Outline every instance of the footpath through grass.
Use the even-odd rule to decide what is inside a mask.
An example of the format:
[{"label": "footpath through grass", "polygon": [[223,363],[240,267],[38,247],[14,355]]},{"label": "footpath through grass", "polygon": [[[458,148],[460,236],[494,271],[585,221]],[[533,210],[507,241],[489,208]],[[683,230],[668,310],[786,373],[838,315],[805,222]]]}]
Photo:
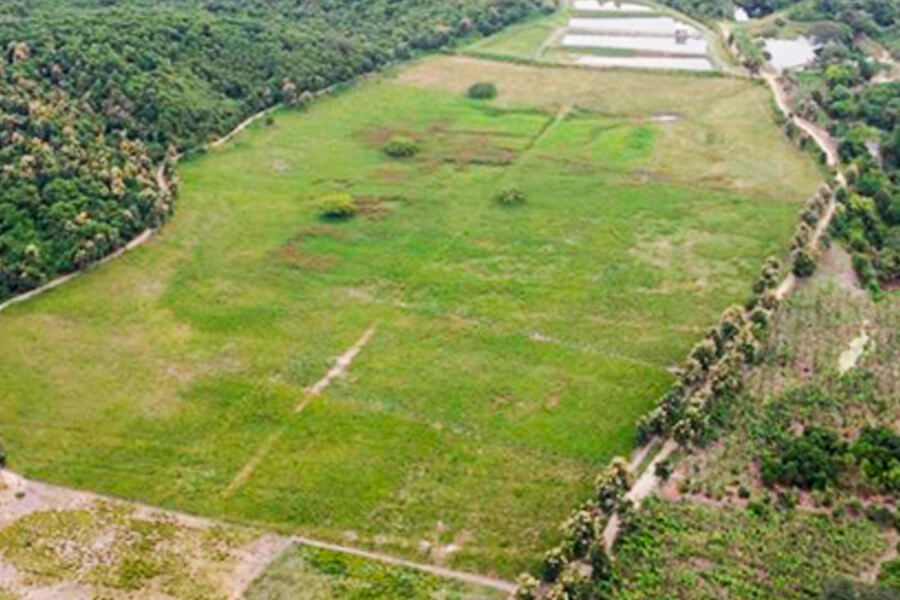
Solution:
[{"label": "footpath through grass", "polygon": [[[556,536],[556,525],[587,493],[598,467],[632,448],[633,422],[671,381],[668,371],[728,304],[742,299],[764,256],[783,252],[800,204],[817,183],[818,171],[770,124],[766,90],[739,80],[533,68],[447,57],[430,59],[388,78],[315,103],[308,112],[284,112],[238,137],[227,148],[184,162],[178,215],[147,247],[0,316],[0,430],[14,467],[36,477],[217,517],[239,520],[510,576],[527,564]],[[344,376],[295,415],[305,393],[373,323],[378,330]],[[316,207],[321,196],[338,190],[352,194],[359,212],[347,222],[321,220]],[[392,135],[416,139],[422,150],[415,158],[392,159],[380,150]],[[489,104],[468,100],[458,90],[480,80],[495,80],[502,94]],[[511,185],[526,193],[525,205],[501,208],[492,197]],[[259,459],[242,484],[225,491],[253,456]]]}]

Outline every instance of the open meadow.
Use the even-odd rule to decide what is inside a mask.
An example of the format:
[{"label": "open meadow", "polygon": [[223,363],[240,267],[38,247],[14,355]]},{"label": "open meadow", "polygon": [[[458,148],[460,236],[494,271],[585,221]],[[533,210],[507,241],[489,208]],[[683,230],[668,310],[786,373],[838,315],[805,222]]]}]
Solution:
[{"label": "open meadow", "polygon": [[[771,121],[770,97],[764,87],[733,78],[534,67],[446,56],[427,59],[312,104],[306,111],[281,111],[220,148],[179,164],[182,186],[175,218],[145,247],[0,315],[0,430],[14,468],[31,477],[197,513],[510,576],[532,563],[557,535],[556,525],[589,491],[594,475],[610,458],[633,448],[634,422],[672,381],[669,371],[729,304],[743,301],[765,256],[785,254],[799,208],[823,177],[810,158],[795,149]],[[351,194],[357,213],[348,220],[322,219],[319,200],[334,191]],[[315,395],[308,390],[355,344],[358,351],[346,374]],[[381,148],[396,135],[414,140],[421,150],[413,157],[391,158]],[[477,81],[494,81],[500,92],[494,100],[468,100],[464,90]],[[523,205],[502,207],[493,198],[511,186],[525,193]]]}]

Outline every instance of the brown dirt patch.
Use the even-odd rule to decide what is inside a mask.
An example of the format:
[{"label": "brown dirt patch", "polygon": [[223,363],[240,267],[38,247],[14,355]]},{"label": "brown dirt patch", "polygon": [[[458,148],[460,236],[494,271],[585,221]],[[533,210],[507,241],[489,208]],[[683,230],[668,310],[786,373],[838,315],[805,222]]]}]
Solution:
[{"label": "brown dirt patch", "polygon": [[420,133],[404,129],[385,127],[379,127],[363,130],[357,133],[356,137],[375,147],[380,148],[386,144],[393,138],[401,136],[409,138],[418,142],[422,141],[422,136]]},{"label": "brown dirt patch", "polygon": [[326,225],[311,225],[289,240],[276,250],[275,255],[277,261],[292,267],[315,271],[329,271],[338,263],[337,257],[312,253],[304,248],[306,240],[317,237],[326,237],[334,239],[344,239],[346,235]]},{"label": "brown dirt patch", "polygon": [[390,215],[394,208],[397,204],[407,202],[407,198],[400,196],[390,196],[386,197],[376,196],[357,196],[353,198],[357,209],[357,213],[360,217],[372,219],[383,219]]}]

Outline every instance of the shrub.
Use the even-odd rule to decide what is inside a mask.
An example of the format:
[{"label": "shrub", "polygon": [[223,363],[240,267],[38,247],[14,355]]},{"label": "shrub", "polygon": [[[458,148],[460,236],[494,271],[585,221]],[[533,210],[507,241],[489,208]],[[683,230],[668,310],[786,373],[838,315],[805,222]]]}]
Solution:
[{"label": "shrub", "polygon": [[799,487],[805,489],[824,489],[835,482],[845,466],[844,455],[847,449],[845,443],[841,441],[835,433],[818,427],[809,427],[801,435],[782,444],[775,453],[763,458],[761,471],[764,484],[768,486],[778,483]]},{"label": "shrub", "polygon": [[534,577],[527,573],[522,573],[517,580],[517,587],[513,597],[516,600],[537,600],[539,593],[540,584]]},{"label": "shrub", "polygon": [[891,560],[887,561],[882,564],[878,573],[877,580],[879,584],[893,590],[900,590],[900,559],[895,558]]},{"label": "shrub", "polygon": [[672,472],[672,465],[670,460],[666,459],[655,464],[654,473],[660,480],[664,481],[668,480]]},{"label": "shrub", "polygon": [[893,526],[896,519],[895,514],[887,506],[874,504],[866,507],[865,512],[866,518],[874,523],[883,526]]},{"label": "shrub", "polygon": [[592,578],[596,581],[602,581],[610,579],[613,574],[611,559],[607,553],[602,540],[599,540],[591,546],[589,553],[590,561],[592,568]]},{"label": "shrub", "polygon": [[811,252],[805,248],[799,248],[792,253],[792,271],[796,277],[805,278],[811,276],[814,272],[816,267],[816,263]]},{"label": "shrub", "polygon": [[835,191],[835,195],[836,199],[840,202],[844,202],[848,197],[848,193],[847,188],[843,186],[839,186]]},{"label": "shrub", "polygon": [[854,457],[861,467],[866,476],[884,490],[890,492],[900,491],[900,436],[884,426],[875,428],[869,427],[864,428],[851,450]]},{"label": "shrub", "polygon": [[555,582],[568,562],[568,559],[563,548],[559,546],[546,552],[540,567],[540,576],[543,581],[549,583]]},{"label": "shrub", "polygon": [[758,327],[763,329],[767,327],[771,319],[771,312],[762,306],[758,306],[751,311],[749,317],[750,321],[754,323]]},{"label": "shrub", "polygon": [[526,200],[525,194],[517,188],[507,188],[496,194],[495,199],[501,206],[515,206],[523,204]]},{"label": "shrub", "polygon": [[750,513],[756,517],[764,517],[768,514],[768,509],[766,505],[761,502],[756,501],[752,501],[748,503],[747,508]]},{"label": "shrub", "polygon": [[587,510],[578,510],[568,519],[563,524],[561,528],[564,536],[564,542],[568,547],[568,555],[575,558],[581,558],[585,556],[590,546],[597,537],[598,528],[594,518]]},{"label": "shrub", "polygon": [[699,406],[693,405],[685,409],[684,417],[675,424],[672,431],[673,439],[681,446],[686,447],[701,440],[707,431],[709,423],[708,417]]},{"label": "shrub", "polygon": [[690,357],[698,362],[703,366],[704,370],[708,369],[711,364],[717,359],[717,348],[715,342],[709,339],[704,339],[696,344],[691,350]]},{"label": "shrub", "polygon": [[862,286],[867,289],[878,288],[878,276],[870,258],[864,254],[859,252],[854,252],[852,259],[852,264]]},{"label": "shrub", "polygon": [[622,497],[630,488],[632,484],[632,476],[624,459],[616,456],[597,478],[595,483],[598,506],[608,513],[614,511],[618,506]]},{"label": "shrub", "polygon": [[318,205],[319,209],[319,213],[322,217],[332,219],[342,219],[352,217],[356,212],[356,205],[351,195],[347,193],[334,193],[325,196],[320,199]]},{"label": "shrub", "polygon": [[644,446],[655,436],[663,433],[666,426],[666,412],[661,406],[654,409],[640,418],[636,424],[636,440],[639,446]]},{"label": "shrub", "polygon": [[[584,575],[583,575],[577,565],[569,565],[561,575],[557,584],[558,588],[562,593],[556,596],[559,600],[589,600],[591,597],[591,581]],[[553,589],[549,598],[553,598]]]},{"label": "shrub", "polygon": [[395,158],[402,158],[411,157],[419,152],[419,147],[415,140],[407,137],[398,136],[391,138],[383,148],[384,153]]},{"label": "shrub", "polygon": [[490,82],[478,82],[469,87],[467,93],[468,97],[481,100],[495,98],[498,92],[496,86]]},{"label": "shrub", "polygon": [[726,309],[723,313],[720,324],[720,332],[722,340],[730,340],[734,338],[740,330],[744,322],[744,314],[741,307],[735,305]]}]

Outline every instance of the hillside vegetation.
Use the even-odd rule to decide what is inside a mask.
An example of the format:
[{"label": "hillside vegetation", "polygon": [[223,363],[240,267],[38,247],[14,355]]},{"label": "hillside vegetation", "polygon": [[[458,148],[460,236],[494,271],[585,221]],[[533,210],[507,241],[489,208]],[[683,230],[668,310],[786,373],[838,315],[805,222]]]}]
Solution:
[{"label": "hillside vegetation", "polygon": [[121,246],[143,229],[159,225],[172,211],[172,195],[155,182],[153,166],[170,153],[198,146],[215,134],[221,134],[255,111],[279,102],[302,105],[310,93],[422,51],[437,49],[459,36],[487,34],[541,9],[540,0],[374,0],[370,1],[216,0],[11,0],[0,5],[0,299],[34,288],[56,275],[86,266]]}]

